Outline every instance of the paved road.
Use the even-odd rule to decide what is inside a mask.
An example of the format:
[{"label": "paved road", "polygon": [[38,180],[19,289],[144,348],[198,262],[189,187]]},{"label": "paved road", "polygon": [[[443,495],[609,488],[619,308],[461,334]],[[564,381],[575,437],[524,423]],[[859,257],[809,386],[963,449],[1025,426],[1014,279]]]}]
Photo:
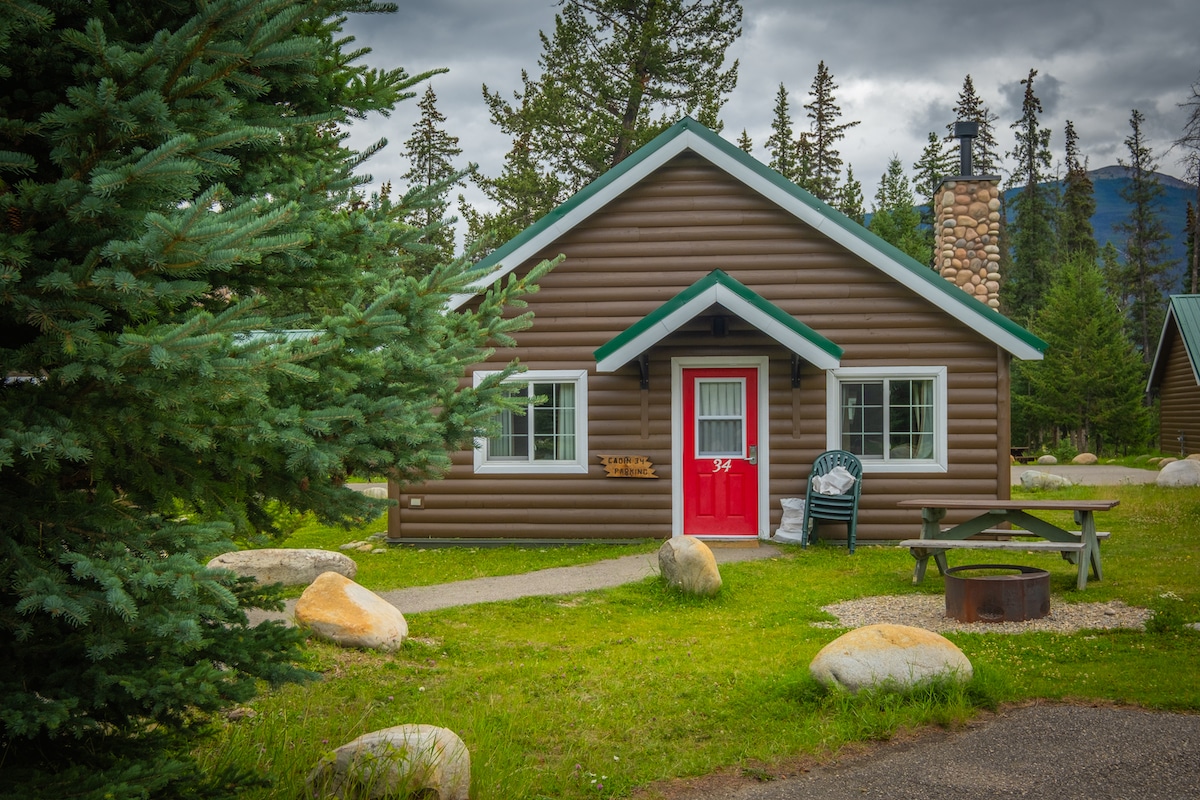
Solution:
[{"label": "paved road", "polygon": [[1159,473],[1155,470],[1139,469],[1113,465],[1044,465],[1028,464],[1012,466],[1011,485],[1020,485],[1020,475],[1028,469],[1062,476],[1079,485],[1109,485],[1154,483]]},{"label": "paved road", "polygon": [[1010,709],[955,732],[926,732],[892,744],[883,744],[792,777],[763,782],[740,776],[715,775],[693,781],[653,787],[669,800],[860,800],[864,798],[895,800],[990,800],[1016,798],[1058,800],[1193,800],[1200,797],[1200,715],[1155,713],[1129,708],[1052,705],[1036,705]]}]

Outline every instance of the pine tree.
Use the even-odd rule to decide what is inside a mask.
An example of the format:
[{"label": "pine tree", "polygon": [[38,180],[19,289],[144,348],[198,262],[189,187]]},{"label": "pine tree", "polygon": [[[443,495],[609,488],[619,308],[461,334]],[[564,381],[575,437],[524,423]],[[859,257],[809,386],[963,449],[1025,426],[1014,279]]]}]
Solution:
[{"label": "pine tree", "polygon": [[1013,221],[1009,229],[1012,259],[1002,290],[1001,300],[1007,313],[1019,321],[1031,318],[1038,310],[1053,278],[1053,267],[1056,259],[1052,222],[1057,211],[1052,189],[1046,185],[1051,176],[1050,130],[1042,126],[1039,119],[1043,108],[1033,89],[1037,70],[1031,69],[1027,77],[1020,82],[1025,86],[1021,117],[1010,126],[1016,131],[1016,145],[1009,155],[1016,163],[1009,185],[1020,189],[1014,201]]},{"label": "pine tree", "polygon": [[443,128],[446,118],[437,108],[437,97],[430,83],[418,104],[421,114],[410,137],[405,143],[405,154],[411,167],[404,177],[408,182],[410,194],[405,204],[415,206],[405,219],[421,231],[421,251],[416,254],[414,267],[420,275],[452,260],[455,252],[454,230],[446,221],[449,205],[445,198],[447,190],[462,181],[460,171],[453,165],[453,159],[462,154],[457,138],[446,133]]},{"label": "pine tree", "polygon": [[469,445],[506,402],[497,384],[459,390],[463,369],[529,321],[504,310],[531,286],[526,279],[481,300],[476,312],[445,313],[447,301],[477,277],[463,261],[446,264],[421,277],[402,274],[415,237],[400,208],[358,195],[370,177],[353,173],[367,154],[348,150],[341,126],[372,111],[389,111],[428,76],[360,67],[339,30],[346,13],[387,9],[354,0],[302,5],[281,0],[233,0],[217,3],[34,3],[17,1],[0,40],[0,70],[21,78],[0,83],[0,392],[0,796],[28,798],[235,797],[252,776],[204,773],[188,755],[209,714],[252,697],[258,683],[297,680],[301,632],[273,623],[249,625],[248,609],[279,607],[279,592],[204,565],[236,541],[266,541],[279,508],[333,523],[362,523],[386,505],[344,487],[349,474],[387,474],[402,482],[433,477],[448,467],[448,452]]},{"label": "pine tree", "polygon": [[1169,290],[1167,283],[1169,270],[1173,264],[1168,257],[1170,236],[1160,216],[1164,191],[1155,174],[1158,166],[1152,150],[1143,137],[1141,127],[1145,117],[1135,108],[1130,117],[1131,134],[1124,140],[1129,152],[1129,161],[1119,159],[1119,163],[1127,169],[1129,180],[1119,193],[1130,207],[1129,219],[1116,225],[1116,229],[1125,235],[1125,261],[1120,291],[1127,302],[1131,337],[1148,363],[1152,359],[1165,313],[1165,297]]},{"label": "pine tree", "polygon": [[868,229],[922,264],[929,265],[932,261],[932,245],[920,226],[920,214],[914,206],[913,196],[901,160],[894,154],[889,161],[887,171],[881,176]]},{"label": "pine tree", "polygon": [[1080,159],[1077,135],[1071,121],[1067,120],[1065,124],[1065,159],[1066,171],[1059,218],[1058,243],[1059,251],[1065,256],[1080,255],[1094,262],[1099,257],[1099,248],[1090,219],[1096,211],[1093,184],[1088,174],[1086,159]]},{"label": "pine tree", "polygon": [[842,112],[836,101],[834,93],[838,87],[822,59],[819,64],[810,89],[810,102],[804,105],[810,124],[807,141],[807,168],[801,170],[807,181],[799,184],[824,202],[835,203],[841,174],[842,160],[836,144],[844,138],[847,130],[858,125],[859,121],[841,122]]},{"label": "pine tree", "polygon": [[[993,124],[999,119],[977,95],[971,76],[967,74],[964,79],[963,85],[954,108],[954,121],[978,122],[978,134],[973,143],[973,171],[979,175],[1000,175],[1000,158],[994,132]],[[953,134],[954,122],[947,124],[947,140],[954,140]]]},{"label": "pine tree", "polygon": [[522,75],[522,90],[510,101],[483,86],[492,121],[514,141],[500,185],[483,176],[479,183],[502,206],[494,215],[473,214],[477,229],[492,229],[496,239],[504,240],[499,231],[511,230],[514,219],[531,216],[524,209],[555,206],[618,163],[684,115],[691,115],[719,131],[719,110],[737,83],[737,61],[723,69],[726,51],[741,33],[742,11],[738,0],[564,0],[552,35],[541,34],[540,76]]},{"label": "pine tree", "polygon": [[1094,261],[1076,253],[1058,271],[1043,306],[1031,321],[1031,329],[1048,343],[1044,361],[1014,364],[1019,375],[1013,382],[1029,385],[1029,394],[1014,395],[1014,416],[1034,422],[1047,434],[1030,442],[1065,436],[1077,451],[1103,452],[1148,445],[1151,419],[1143,401],[1145,367],[1121,325],[1121,313],[1114,299],[1106,292],[1103,278]]},{"label": "pine tree", "polygon": [[570,192],[565,182],[555,173],[543,165],[538,154],[542,147],[539,138],[541,130],[532,109],[538,91],[526,73],[521,73],[525,86],[520,113],[511,114],[501,126],[516,138],[505,157],[501,175],[490,178],[478,172],[472,172],[471,180],[499,210],[491,212],[478,212],[460,195],[459,202],[467,228],[466,239],[475,244],[474,257],[481,258],[537,221],[566,199]]}]

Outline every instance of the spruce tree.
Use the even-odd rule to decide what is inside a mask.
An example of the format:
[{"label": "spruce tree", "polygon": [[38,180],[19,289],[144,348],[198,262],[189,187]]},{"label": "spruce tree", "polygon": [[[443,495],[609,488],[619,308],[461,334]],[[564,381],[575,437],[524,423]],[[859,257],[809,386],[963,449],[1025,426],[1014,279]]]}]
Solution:
[{"label": "spruce tree", "polygon": [[452,260],[455,252],[454,230],[447,220],[449,205],[445,194],[451,187],[461,182],[461,172],[452,161],[462,153],[457,137],[449,135],[443,128],[446,118],[437,108],[437,97],[430,83],[418,104],[420,116],[409,139],[405,143],[405,153],[411,169],[402,177],[409,183],[405,204],[412,207],[405,220],[420,230],[421,240],[414,261],[414,268],[421,274]]},{"label": "spruce tree", "polygon": [[1145,367],[1121,324],[1121,312],[1112,296],[1105,290],[1104,280],[1094,261],[1076,253],[1057,271],[1044,303],[1031,322],[1031,329],[1048,343],[1044,361],[1018,363],[1013,382],[1029,386],[1027,394],[1014,395],[1014,417],[1041,429],[1044,435],[1028,439],[1045,443],[1065,437],[1077,451],[1109,452],[1144,447],[1149,443],[1150,417],[1144,403]]},{"label": "spruce tree", "polygon": [[926,223],[930,222],[935,199],[935,193],[943,180],[957,174],[958,164],[955,150],[931,130],[928,134],[926,145],[917,161],[913,165],[913,178],[912,187],[917,197],[926,206],[928,216],[923,218]]},{"label": "spruce tree", "polygon": [[1189,204],[1193,212],[1188,218],[1186,236],[1189,243],[1187,269],[1189,275],[1185,289],[1191,293],[1200,292],[1200,252],[1195,243],[1200,240],[1200,180],[1200,81],[1192,84],[1190,98],[1180,105],[1188,110],[1183,133],[1175,143],[1183,153],[1182,159],[1186,169],[1186,176],[1192,183],[1196,193],[1195,203]]},{"label": "spruce tree", "polygon": [[854,176],[852,166],[848,164],[845,179],[840,187],[836,205],[839,211],[860,225],[865,221],[865,210],[863,203],[862,185]]},{"label": "spruce tree", "polygon": [[841,174],[842,160],[836,144],[844,138],[847,130],[858,125],[859,121],[841,122],[842,114],[834,93],[838,87],[823,60],[819,64],[810,88],[810,101],[804,105],[810,124],[807,141],[808,147],[806,170],[802,170],[806,179],[801,185],[824,202],[835,204],[837,199]]},{"label": "spruce tree", "polygon": [[751,138],[745,129],[743,129],[737,143],[737,147],[747,154],[752,155],[754,146]]},{"label": "spruce tree", "polygon": [[303,634],[275,623],[249,624],[248,609],[279,607],[278,591],[204,565],[235,542],[265,541],[280,508],[332,523],[361,523],[386,506],[344,486],[351,473],[422,481],[448,468],[448,452],[469,445],[505,402],[498,384],[459,389],[464,369],[529,321],[504,312],[530,285],[524,279],[483,299],[475,312],[445,313],[447,301],[477,277],[464,262],[449,262],[420,277],[403,273],[415,236],[399,208],[359,195],[369,178],[354,171],[367,154],[348,150],[341,126],[372,111],[388,112],[428,76],[359,67],[339,29],[348,12],[389,10],[356,0],[301,4],[278,0],[143,4],[15,1],[0,42],[0,68],[9,76],[0,87],[0,475],[0,795],[26,798],[235,797],[253,776],[203,774],[188,753],[209,714],[252,697],[257,683],[304,678],[295,664]]},{"label": "spruce tree", "polygon": [[1165,296],[1169,293],[1168,272],[1173,263],[1168,257],[1170,236],[1161,218],[1162,199],[1165,193],[1155,174],[1158,166],[1152,150],[1142,135],[1143,115],[1134,108],[1130,117],[1131,134],[1124,140],[1129,152],[1129,160],[1119,159],[1119,163],[1128,171],[1128,181],[1119,193],[1130,207],[1129,217],[1115,226],[1125,237],[1125,260],[1121,283],[1122,296],[1126,299],[1131,337],[1148,363],[1152,359],[1165,314]]},{"label": "spruce tree", "polygon": [[[963,85],[954,108],[954,121],[973,122],[978,123],[978,134],[973,143],[973,171],[979,175],[999,175],[1001,161],[993,125],[999,119],[982,100],[976,92],[971,75],[967,74],[964,79]],[[954,122],[947,124],[947,140],[954,140],[953,134]]]},{"label": "spruce tree", "polygon": [[887,171],[881,176],[869,225],[869,230],[926,266],[932,263],[932,244],[921,228],[920,214],[915,207],[912,192],[901,161],[898,156],[894,155],[889,161]]},{"label": "spruce tree", "polygon": [[1080,159],[1077,135],[1072,122],[1068,119],[1065,124],[1065,161],[1066,168],[1058,226],[1059,251],[1065,256],[1080,255],[1094,262],[1099,257],[1099,246],[1095,238],[1091,220],[1096,210],[1093,184],[1088,174],[1086,159]]},{"label": "spruce tree", "polygon": [[1021,81],[1024,91],[1021,117],[1012,124],[1016,140],[1014,150],[1008,154],[1015,162],[1009,186],[1019,189],[1013,203],[1013,214],[1009,232],[1012,259],[1001,292],[1001,300],[1006,313],[1019,321],[1030,319],[1038,310],[1053,278],[1055,255],[1053,224],[1057,205],[1052,188],[1047,185],[1051,175],[1050,130],[1040,125],[1042,107],[1033,87],[1038,70],[1032,68],[1027,77]]},{"label": "spruce tree", "polygon": [[799,170],[800,155],[798,145],[793,128],[789,106],[788,92],[784,84],[780,83],[777,91],[771,126],[771,133],[766,142],[766,148],[770,158],[768,165],[781,175],[791,181],[796,182]]}]

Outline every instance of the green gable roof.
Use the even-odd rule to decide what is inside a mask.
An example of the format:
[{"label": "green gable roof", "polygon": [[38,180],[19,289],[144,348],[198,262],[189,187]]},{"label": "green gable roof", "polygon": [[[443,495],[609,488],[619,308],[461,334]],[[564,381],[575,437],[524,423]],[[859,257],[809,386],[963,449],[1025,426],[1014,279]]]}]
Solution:
[{"label": "green gable roof", "polygon": [[616,370],[713,305],[720,305],[748,322],[792,351],[822,369],[832,369],[838,366],[843,352],[841,348],[720,270],[714,270],[595,351],[598,370],[604,372]]},{"label": "green gable roof", "polygon": [[1200,386],[1200,295],[1176,295],[1169,298],[1166,317],[1149,377],[1148,389],[1156,388],[1160,384],[1167,365],[1165,349],[1170,331],[1175,328],[1185,349],[1196,383]]},{"label": "green gable roof", "polygon": [[703,158],[926,299],[957,320],[1021,359],[1040,360],[1047,343],[982,303],[834,209],[691,118],[684,118],[479,263],[480,278],[467,294],[457,295],[449,305],[455,309],[532,257],[615,198],[684,151],[690,151]]}]

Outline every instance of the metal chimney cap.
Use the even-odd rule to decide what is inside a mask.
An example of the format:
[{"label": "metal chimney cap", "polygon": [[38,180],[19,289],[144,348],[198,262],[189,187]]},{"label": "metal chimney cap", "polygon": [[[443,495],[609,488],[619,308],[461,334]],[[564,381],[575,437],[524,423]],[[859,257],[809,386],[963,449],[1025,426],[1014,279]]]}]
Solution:
[{"label": "metal chimney cap", "polygon": [[979,130],[979,122],[959,121],[954,123],[954,138],[977,138]]}]

